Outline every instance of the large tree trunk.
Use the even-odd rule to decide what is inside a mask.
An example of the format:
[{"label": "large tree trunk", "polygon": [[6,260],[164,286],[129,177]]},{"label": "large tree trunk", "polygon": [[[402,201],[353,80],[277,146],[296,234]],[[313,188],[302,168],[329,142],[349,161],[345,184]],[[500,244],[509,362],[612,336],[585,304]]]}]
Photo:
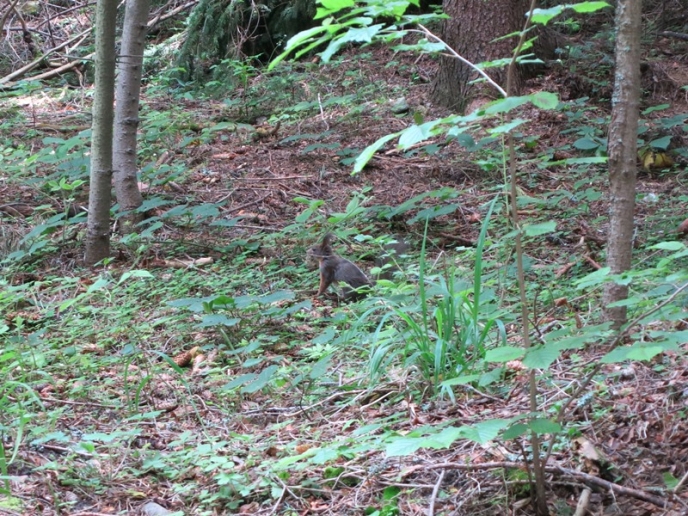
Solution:
[{"label": "large tree trunk", "polygon": [[[444,12],[452,18],[445,20],[442,29],[442,39],[463,57],[475,64],[496,59],[511,57],[518,40],[514,37],[494,42],[496,38],[521,30],[526,20],[525,14],[528,10],[530,3],[526,0],[444,0]],[[470,100],[470,87],[469,82],[477,78],[477,74],[471,68],[452,57],[441,56],[439,66],[439,72],[434,82],[431,96],[434,103],[459,111],[463,110]],[[506,67],[486,69],[487,74],[503,87],[506,87]],[[515,72],[512,94],[518,94],[522,81],[522,71],[520,67]]]},{"label": "large tree trunk", "polygon": [[96,10],[96,46],[95,69],[95,90],[92,111],[92,130],[91,163],[88,219],[87,223],[85,263],[92,265],[110,255],[109,227],[111,200],[112,156],[114,81],[115,77],[115,24],[117,8],[117,0],[98,0]]},{"label": "large tree trunk", "polygon": [[113,162],[114,166],[115,190],[120,212],[125,214],[121,219],[121,232],[127,234],[133,231],[136,223],[142,219],[142,215],[134,211],[142,205],[142,197],[138,187],[137,168],[137,131],[139,123],[139,109],[140,87],[142,74],[143,54],[147,29],[147,22],[150,6],[150,0],[127,0],[122,39],[116,94],[115,128],[117,136],[114,142]]},{"label": "large tree trunk", "polygon": [[[612,115],[608,139],[609,172],[610,176],[610,214],[607,250],[607,263],[612,273],[617,274],[628,270],[631,266],[635,200],[638,120],[639,114],[641,37],[641,3],[636,0],[618,0],[616,8],[616,59],[614,92],[612,98]],[[626,320],[626,307],[617,307],[609,308],[608,304],[627,298],[628,286],[608,282],[605,286],[603,300],[605,319],[611,321],[615,328],[619,328]]]}]

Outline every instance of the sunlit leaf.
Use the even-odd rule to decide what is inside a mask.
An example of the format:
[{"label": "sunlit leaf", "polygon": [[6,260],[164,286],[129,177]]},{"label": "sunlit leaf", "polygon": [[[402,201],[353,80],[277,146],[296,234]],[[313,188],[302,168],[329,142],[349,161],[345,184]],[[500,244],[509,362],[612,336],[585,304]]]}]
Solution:
[{"label": "sunlit leaf", "polygon": [[377,151],[381,148],[388,142],[393,139],[398,137],[400,133],[391,133],[379,139],[375,142],[364,149],[356,159],[352,173],[352,175],[361,172],[366,165]]},{"label": "sunlit leaf", "polygon": [[610,7],[610,4],[605,1],[588,1],[566,6],[572,8],[575,12],[582,13],[587,13],[594,12],[601,9],[606,7]]},{"label": "sunlit leaf", "polygon": [[526,235],[531,237],[549,233],[556,231],[556,221],[548,221],[548,222],[533,224],[528,224],[523,226],[523,230]]},{"label": "sunlit leaf", "polygon": [[559,102],[558,95],[555,93],[542,91],[534,94],[530,95],[530,99],[535,106],[541,109],[549,110],[554,109],[558,106]]},{"label": "sunlit leaf", "polygon": [[537,434],[552,434],[560,432],[562,430],[561,425],[549,419],[538,418],[531,421],[528,425],[531,430]]}]

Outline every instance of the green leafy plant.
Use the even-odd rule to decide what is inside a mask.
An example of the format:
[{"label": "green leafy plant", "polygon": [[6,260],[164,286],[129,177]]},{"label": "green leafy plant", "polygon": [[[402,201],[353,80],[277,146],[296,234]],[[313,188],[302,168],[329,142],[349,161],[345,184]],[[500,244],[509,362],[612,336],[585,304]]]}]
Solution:
[{"label": "green leafy plant", "polygon": [[[459,279],[455,270],[449,267],[445,275],[431,276],[427,273],[425,239],[421,252],[417,303],[409,303],[409,299],[405,297],[398,301],[387,301],[384,308],[387,312],[381,319],[373,336],[370,366],[372,376],[377,377],[397,356],[401,357],[405,366],[416,366],[425,380],[429,382],[435,392],[439,392],[440,388],[453,399],[452,385],[476,380],[474,373],[484,367],[484,360],[488,344],[504,342],[506,338],[505,328],[493,305],[494,297],[488,295],[482,284],[483,272],[483,252],[489,223],[497,198],[489,206],[476,247],[473,282],[472,286]],[[379,307],[373,307],[360,318],[364,322],[378,311]]]}]

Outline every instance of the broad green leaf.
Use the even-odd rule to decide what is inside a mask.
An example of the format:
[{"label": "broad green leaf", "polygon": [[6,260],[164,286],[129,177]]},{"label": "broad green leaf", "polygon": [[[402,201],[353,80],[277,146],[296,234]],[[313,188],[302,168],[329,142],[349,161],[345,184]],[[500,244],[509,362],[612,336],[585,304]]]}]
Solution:
[{"label": "broad green leaf", "polygon": [[649,336],[652,340],[652,344],[658,344],[663,345],[665,351],[673,350],[678,351],[679,347],[680,346],[688,342],[688,331],[665,331],[655,330],[649,332]]},{"label": "broad green leaf", "polygon": [[663,480],[667,489],[672,490],[677,487],[679,483],[679,479],[675,477],[669,472],[665,472],[662,474]]},{"label": "broad green leaf", "polygon": [[[321,58],[324,63],[328,63],[333,55],[343,46],[349,43],[358,42],[370,42],[375,35],[383,26],[378,24],[370,27],[350,28],[343,34],[332,41],[331,41],[326,50],[321,53]],[[372,19],[366,18],[359,18],[350,21],[342,26],[354,23],[364,23],[367,20],[372,23]]]},{"label": "broad green leaf", "polygon": [[526,103],[530,100],[529,96],[511,96],[494,101],[486,106],[484,109],[485,114],[496,114],[510,111]]},{"label": "broad green leaf", "polygon": [[608,281],[609,281],[610,269],[609,267],[604,267],[600,269],[591,273],[576,281],[575,282],[577,289],[581,289],[588,288],[593,286],[597,286]]},{"label": "broad green leaf", "polygon": [[396,497],[401,493],[401,488],[397,486],[387,486],[383,491],[383,500],[388,502],[392,500]]},{"label": "broad green leaf", "polygon": [[627,306],[627,307],[639,305],[645,301],[642,297],[638,296],[633,296],[628,298],[613,302],[606,306],[610,308]]},{"label": "broad green leaf", "polygon": [[523,226],[523,230],[526,235],[531,237],[540,235],[550,233],[556,230],[556,221],[549,221],[544,223],[532,224],[528,224]]},{"label": "broad green leaf", "polygon": [[100,277],[87,289],[87,293],[91,293],[99,290],[104,289],[111,283],[108,279],[101,277]]},{"label": "broad green leaf", "polygon": [[134,270],[123,273],[118,282],[118,285],[126,281],[131,277],[138,278],[146,278],[144,279],[154,278],[154,276],[149,272],[145,270]]},{"label": "broad green leaf", "polygon": [[484,444],[496,438],[503,429],[508,427],[511,422],[507,420],[494,419],[496,420],[488,420],[466,427],[462,427],[463,431],[462,433],[464,437],[480,444]]},{"label": "broad green leaf", "polygon": [[340,454],[335,450],[327,448],[321,448],[313,456],[309,462],[321,465],[326,463],[330,461],[336,460]]},{"label": "broad green leaf", "polygon": [[222,314],[208,314],[203,317],[201,321],[197,326],[202,328],[205,327],[211,327],[220,325],[229,326],[234,326],[241,322],[241,318],[231,318],[226,316]]},{"label": "broad green leaf", "polygon": [[438,217],[451,213],[457,210],[459,206],[456,204],[448,204],[450,205],[436,206],[419,211],[416,216],[412,217],[407,223],[412,224],[420,220],[424,220],[426,219],[431,220]]},{"label": "broad green leaf", "polygon": [[530,99],[535,106],[541,109],[551,110],[556,108],[559,104],[559,100],[557,94],[545,91],[541,91],[534,94],[530,95]]},{"label": "broad green leaf", "polygon": [[519,118],[517,118],[506,124],[502,124],[493,128],[488,129],[488,133],[492,135],[504,134],[508,133],[517,127],[527,122],[527,120]]},{"label": "broad green leaf", "polygon": [[414,454],[419,449],[423,446],[423,441],[418,438],[405,438],[396,438],[386,446],[386,454],[388,457],[401,456],[406,456]]},{"label": "broad green leaf", "polygon": [[261,355],[261,357],[250,358],[244,361],[241,365],[241,367],[245,369],[254,367],[260,364],[264,361],[264,359]]},{"label": "broad green leaf", "polygon": [[[332,35],[328,33],[323,35],[317,39],[312,40],[305,46],[296,51],[294,55],[294,59],[298,59],[302,56],[321,46],[326,42],[331,40]],[[332,31],[340,27],[336,27],[332,27]]]},{"label": "broad green leaf", "polygon": [[559,424],[549,419],[537,418],[539,419],[535,419],[528,424],[529,428],[538,435],[543,434],[552,434],[560,432],[562,428]]},{"label": "broad green leaf", "polygon": [[504,373],[504,367],[497,367],[481,375],[478,381],[478,387],[484,387],[488,386],[502,378]]},{"label": "broad green leaf", "polygon": [[294,299],[295,295],[293,291],[289,290],[280,290],[255,299],[260,304],[269,304],[281,301],[290,300]]},{"label": "broad green leaf", "polygon": [[314,380],[317,380],[324,376],[331,363],[332,355],[327,355],[314,364],[309,374],[309,377]]},{"label": "broad green leaf", "polygon": [[518,423],[513,425],[505,431],[502,435],[502,439],[507,440],[511,440],[520,437],[530,430],[527,425],[522,423]]},{"label": "broad green leaf", "polygon": [[302,453],[297,455],[284,457],[275,463],[274,468],[277,469],[285,469],[295,463],[301,461],[301,460],[315,455],[320,452],[321,448],[311,448]]},{"label": "broad green leaf", "polygon": [[583,164],[603,164],[607,162],[607,156],[593,156],[595,157],[590,157],[568,158],[563,160],[559,160],[554,162],[549,162],[550,165],[555,164],[564,164],[568,165]]},{"label": "broad green leaf", "polygon": [[391,133],[379,139],[375,142],[364,149],[358,157],[356,158],[352,175],[361,172],[365,166],[372,158],[374,154],[388,142],[393,139],[398,137],[400,133]]},{"label": "broad green leaf", "polygon": [[601,144],[598,142],[588,137],[584,137],[575,141],[573,144],[574,147],[580,150],[594,150],[599,148]]},{"label": "broad green leaf", "polygon": [[606,2],[602,1],[588,1],[575,4],[564,4],[546,9],[533,9],[532,23],[545,25],[552,19],[560,14],[566,9],[570,8],[577,12],[581,13],[594,12],[610,5]]},{"label": "broad green leaf", "polygon": [[614,364],[628,360],[651,360],[665,350],[664,346],[653,344],[651,345],[642,345],[624,346],[614,349],[602,357],[602,364]]},{"label": "broad green leaf", "polygon": [[532,23],[545,25],[552,19],[560,14],[564,9],[565,5],[560,5],[550,8],[546,9],[542,9],[538,8],[533,10],[532,18],[531,19]]},{"label": "broad green leaf", "polygon": [[386,447],[386,454],[389,456],[404,456],[412,454],[421,448],[428,448],[439,449],[448,448],[455,441],[460,438],[464,437],[469,427],[449,427],[436,434],[419,437],[406,437],[394,438]]},{"label": "broad green leaf", "polygon": [[445,50],[446,48],[445,44],[441,43],[432,43],[425,39],[424,39],[415,44],[402,44],[396,45],[391,49],[397,52],[402,51],[412,51],[421,52],[427,54],[431,54],[441,52]]},{"label": "broad green leaf", "polygon": [[594,12],[601,9],[606,7],[610,7],[610,4],[605,1],[588,1],[566,6],[572,8],[575,12],[582,13],[587,13]]},{"label": "broad green leaf", "polygon": [[433,436],[429,436],[429,442],[428,446],[437,449],[448,448],[458,439],[463,437],[467,428],[468,427],[447,427],[437,434]]},{"label": "broad green leaf", "polygon": [[205,203],[200,205],[192,207],[190,211],[191,215],[195,217],[200,219],[212,217],[215,217],[219,215],[219,207],[213,204]]},{"label": "broad green leaf", "polygon": [[204,311],[204,303],[208,302],[209,298],[183,298],[170,301],[167,304],[170,306],[177,308],[186,308],[191,311],[196,313]]},{"label": "broad green leaf", "polygon": [[664,346],[660,345],[646,345],[642,346],[632,346],[628,351],[627,357],[631,360],[650,360],[659,354],[665,351]]},{"label": "broad green leaf", "polygon": [[662,137],[663,138],[656,139],[650,142],[650,147],[654,148],[655,149],[665,150],[669,147],[671,140],[671,135],[669,135]]},{"label": "broad green leaf", "polygon": [[140,212],[144,212],[149,211],[155,208],[167,205],[172,204],[172,200],[168,200],[158,197],[152,197],[152,198],[144,200],[141,206],[135,211]]},{"label": "broad green leaf", "polygon": [[[327,31],[327,28],[321,25],[300,32],[290,38],[285,46],[285,53],[287,53],[295,48],[300,46],[314,36],[323,32]],[[278,58],[271,63],[270,68],[272,68],[277,60],[282,56],[278,56]]]},{"label": "broad green leaf", "polygon": [[[202,298],[201,301],[207,301],[210,306],[217,307],[233,307],[235,304],[235,298],[225,295],[221,295],[210,298]],[[193,301],[193,298],[190,300]]]},{"label": "broad green leaf", "polygon": [[660,104],[662,105],[652,106],[642,111],[642,114],[645,115],[651,114],[653,112],[668,109],[671,105],[669,104]]},{"label": "broad green leaf", "polygon": [[430,133],[421,126],[420,126],[414,124],[409,127],[401,132],[398,144],[401,149],[406,149],[426,139],[430,136]]},{"label": "broad green leaf", "polygon": [[491,68],[508,66],[513,59],[509,56],[508,58],[504,58],[481,62],[476,64],[476,68],[483,70]]},{"label": "broad green leaf", "polygon": [[334,12],[342,10],[351,7],[355,5],[355,0],[318,0],[318,3],[324,8]]},{"label": "broad green leaf", "polygon": [[532,369],[546,369],[560,357],[560,351],[556,345],[546,345],[529,348],[523,360],[523,364]]},{"label": "broad green leaf", "polygon": [[325,50],[320,54],[321,58],[324,63],[328,63],[333,55],[343,46],[348,42],[342,37],[338,37],[330,42]]},{"label": "broad green leaf", "polygon": [[[344,36],[344,39],[348,42],[360,42],[367,43],[371,42],[374,36],[383,28],[383,24],[377,24],[375,25],[366,26],[358,28],[350,28]],[[357,21],[365,25],[364,18],[358,18]],[[372,23],[372,19],[368,19]]]},{"label": "broad green leaf", "polygon": [[661,242],[650,247],[650,249],[656,249],[670,251],[679,251],[685,249],[686,245],[681,242],[677,241],[668,241],[666,242]]},{"label": "broad green leaf", "polygon": [[491,349],[486,352],[485,359],[486,362],[506,362],[522,358],[524,354],[524,349],[519,347],[507,346]]},{"label": "broad green leaf", "polygon": [[222,389],[229,390],[233,389],[250,382],[256,377],[256,373],[246,373],[235,378],[225,385]]},{"label": "broad green leaf", "polygon": [[385,427],[382,423],[374,423],[372,424],[368,424],[355,429],[350,435],[356,436],[360,436],[375,432]]},{"label": "broad green leaf", "polygon": [[278,365],[273,365],[266,368],[249,384],[244,386],[241,390],[242,393],[254,393],[266,386],[272,379],[274,374],[278,369]]}]

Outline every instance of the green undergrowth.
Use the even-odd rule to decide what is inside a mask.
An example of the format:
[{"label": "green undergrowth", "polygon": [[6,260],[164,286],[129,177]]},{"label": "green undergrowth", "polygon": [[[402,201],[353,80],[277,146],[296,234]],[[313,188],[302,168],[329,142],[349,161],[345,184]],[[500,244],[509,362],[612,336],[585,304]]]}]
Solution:
[{"label": "green undergrowth", "polygon": [[[501,206],[493,201],[492,208],[485,207],[483,229],[476,248],[457,249],[449,256],[436,253],[431,235],[420,237],[392,280],[380,280],[372,296],[355,304],[314,303],[307,291],[317,285],[317,274],[307,269],[301,253],[307,236],[290,227],[280,234],[251,239],[258,245],[197,268],[119,269],[115,263],[99,271],[75,270],[75,276],[45,276],[33,282],[16,284],[17,269],[3,281],[0,308],[6,316],[0,365],[3,374],[2,431],[10,437],[3,465],[11,473],[22,464],[16,449],[48,443],[68,450],[36,470],[59,472],[62,485],[101,494],[112,483],[125,486],[144,481],[152,490],[166,485],[199,514],[215,506],[234,511],[244,503],[275,501],[287,484],[306,493],[311,489],[347,489],[365,480],[343,464],[372,452],[388,458],[411,455],[421,448],[442,449],[463,438],[484,444],[496,438],[513,439],[531,429],[547,435],[562,430],[545,412],[537,418],[515,412],[508,417],[477,417],[462,425],[447,419],[404,431],[408,413],[399,407],[408,402],[449,401],[466,395],[465,385],[503,397],[511,388],[504,364],[513,359],[543,370],[567,350],[578,352],[610,332],[596,323],[597,313],[586,314],[586,327],[562,322],[594,300],[604,274],[575,274],[566,285],[556,278],[558,263],[533,262],[530,297],[545,311],[562,319],[549,344],[528,353],[509,342],[518,307],[508,232],[489,229],[500,219]],[[674,291],[687,250],[675,242],[648,251],[640,268],[625,276],[635,284],[629,305],[639,313]],[[656,326],[641,333],[633,345],[617,348],[610,361],[647,360],[667,350],[677,350],[683,334]],[[173,359],[194,348],[207,359],[197,370],[177,365]],[[376,243],[372,235],[360,235],[354,250],[361,256]],[[261,246],[282,248],[282,257],[254,259]],[[666,306],[663,320],[683,317],[680,303]],[[375,417],[359,413],[359,406],[378,406]],[[572,303],[557,309],[556,298],[569,297]],[[545,237],[532,233],[530,249]],[[289,262],[289,275],[281,272]]]},{"label": "green undergrowth", "polygon": [[[325,157],[349,173],[362,149],[332,128],[298,129],[322,112],[336,112],[335,122],[353,133],[388,118],[388,100],[407,91],[370,78],[347,58],[336,58],[330,69],[306,65],[285,66],[257,81],[257,70],[225,63],[245,89],[222,98],[221,84],[210,84],[204,93],[181,87],[171,93],[169,75],[151,83],[141,111],[141,180],[154,188],[140,209],[148,215],[134,235],[113,237],[113,258],[93,270],[79,267],[85,215],[74,208],[84,203],[89,163],[90,130],[55,135],[27,132],[25,141],[12,135],[15,126],[25,123],[21,110],[3,107],[4,121],[0,125],[0,159],[7,181],[35,203],[31,216],[0,227],[0,314],[0,491],[8,498],[14,491],[8,480],[25,472],[59,477],[59,486],[101,497],[117,485],[131,500],[163,491],[179,501],[179,513],[233,512],[248,503],[264,509],[296,493],[313,501],[367,485],[370,478],[411,465],[417,456],[467,441],[487,447],[494,440],[522,451],[506,457],[517,462],[530,453],[523,435],[562,436],[547,448],[564,454],[585,428],[583,421],[558,417],[562,396],[600,360],[612,366],[651,362],[659,372],[673,354],[683,353],[687,248],[673,237],[685,215],[674,207],[687,199],[680,189],[684,173],[677,164],[642,171],[638,193],[639,227],[633,271],[616,278],[592,265],[604,263],[607,113],[588,99],[551,103],[549,113],[563,124],[559,140],[548,139],[526,123],[515,132],[523,228],[511,227],[504,190],[506,150],[499,134],[475,124],[400,153],[401,159],[438,157],[459,169],[469,162],[478,174],[467,185],[429,187],[394,203],[377,199],[374,171],[364,170],[345,187],[345,202],[294,193],[282,197],[281,227],[261,228],[255,214],[225,213],[231,202],[204,198],[206,165],[193,166],[195,149],[215,145],[253,146],[257,118],[284,123],[274,145],[292,146],[304,161]],[[374,262],[395,239],[407,240],[411,249],[395,263],[392,279],[378,279],[371,296],[354,304],[312,297],[319,277],[305,262],[306,250],[330,230],[336,235],[336,249],[375,277],[381,270]],[[615,349],[603,350],[615,333],[600,320],[601,285],[611,278],[630,285],[629,315],[643,318]],[[672,150],[677,160],[687,155],[678,138],[667,137],[685,125],[686,115],[663,115],[668,105],[645,109],[640,143],[655,156]],[[534,415],[518,404],[514,409],[466,409],[461,417],[447,416],[440,409],[482,398],[501,401],[521,392],[518,368],[537,369],[542,410]],[[522,348],[514,251],[515,231],[524,235],[527,309],[535,344],[529,351]],[[365,501],[364,514],[400,514],[399,493],[414,496],[412,488],[389,486]],[[602,370],[580,401],[603,414],[610,380]],[[397,117],[427,138],[425,113],[420,110]],[[36,466],[26,459],[25,450],[41,450],[49,459]],[[417,70],[407,61],[396,63],[412,85]],[[233,169],[222,176],[220,186],[230,190],[236,186]],[[335,71],[343,77],[336,88],[325,88]],[[55,505],[69,513],[71,501],[56,497]],[[172,183],[189,186],[182,196]],[[167,149],[175,158],[158,162]]]}]

